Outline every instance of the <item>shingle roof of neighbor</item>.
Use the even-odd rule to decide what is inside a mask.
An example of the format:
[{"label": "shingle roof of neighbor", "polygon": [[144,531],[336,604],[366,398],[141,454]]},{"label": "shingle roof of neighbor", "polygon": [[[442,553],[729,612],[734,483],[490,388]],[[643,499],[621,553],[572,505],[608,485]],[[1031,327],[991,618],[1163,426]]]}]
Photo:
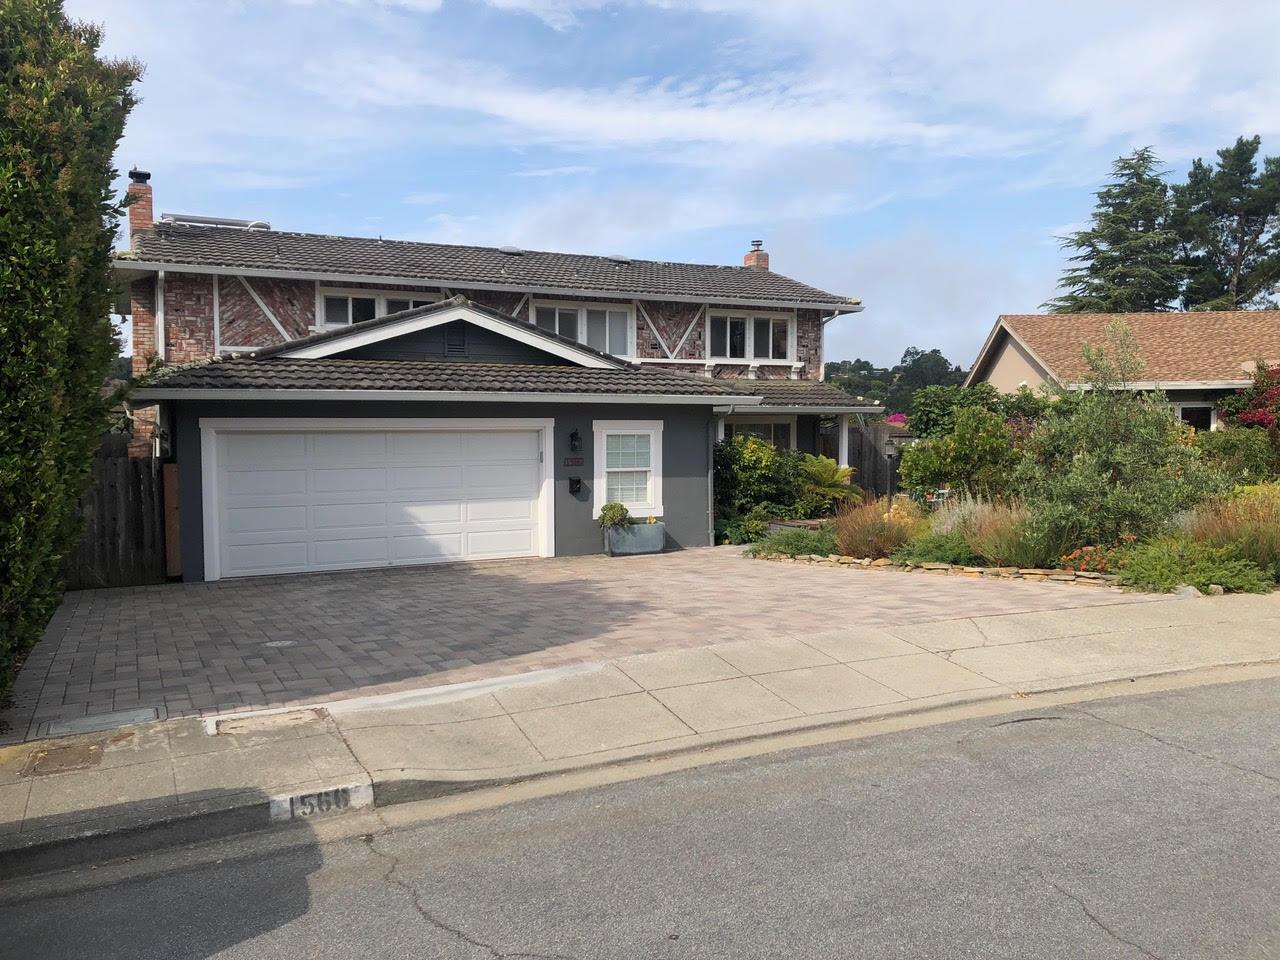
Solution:
[{"label": "shingle roof of neighbor", "polygon": [[152,229],[138,233],[135,250],[117,255],[117,264],[137,261],[354,276],[376,276],[448,284],[476,283],[606,292],[638,297],[685,296],[715,301],[722,299],[784,305],[811,304],[832,308],[858,306],[861,301],[833,294],[775,273],[745,267],[679,263],[533,251],[513,254],[494,248],[194,225],[160,222]]},{"label": "shingle roof of neighbor", "polygon": [[734,392],[727,382],[660,370],[630,368],[608,369],[563,365],[484,363],[432,360],[368,360],[337,357],[307,358],[239,356],[160,372],[139,392],[145,396],[146,389],[359,390],[521,393],[628,394],[726,396]]},{"label": "shingle roof of neighbor", "polygon": [[1236,311],[1228,312],[1187,312],[1104,314],[1003,315],[999,319],[1050,368],[1050,373],[1064,382],[1081,382],[1088,376],[1081,349],[1084,343],[1105,346],[1107,325],[1120,319],[1132,330],[1134,342],[1145,365],[1141,380],[1164,383],[1249,380],[1254,361],[1261,359],[1280,363],[1280,311]]}]

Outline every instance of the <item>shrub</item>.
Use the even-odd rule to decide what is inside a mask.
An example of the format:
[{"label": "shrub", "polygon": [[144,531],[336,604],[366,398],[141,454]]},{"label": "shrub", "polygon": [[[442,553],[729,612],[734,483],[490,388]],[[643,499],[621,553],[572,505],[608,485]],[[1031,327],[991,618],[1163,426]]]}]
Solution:
[{"label": "shrub", "polygon": [[802,455],[786,450],[778,450],[771,444],[754,436],[738,435],[716,444],[714,458],[716,507],[718,516],[729,518],[746,513],[760,504],[771,503],[789,507],[805,492],[806,479],[802,469]]},{"label": "shrub", "polygon": [[752,554],[780,554],[791,556],[821,555],[826,556],[836,553],[836,542],[832,533],[825,525],[816,530],[797,528],[785,528],[770,534],[750,548]]},{"label": "shrub", "polygon": [[608,502],[602,506],[598,520],[600,527],[607,529],[632,525],[636,522],[625,505],[617,502]]},{"label": "shrub", "polygon": [[965,534],[966,540],[974,554],[990,565],[1029,568],[1043,568],[1055,565],[1067,549],[1058,531],[1038,519],[1022,503],[993,503],[986,509],[976,512]]},{"label": "shrub", "polygon": [[916,495],[945,486],[974,494],[997,494],[1005,489],[1011,468],[1017,457],[1010,428],[999,415],[978,407],[966,407],[954,411],[954,429],[949,433],[927,439],[906,448],[901,457],[900,476],[904,488]]},{"label": "shrub", "polygon": [[757,542],[766,535],[770,521],[778,515],[769,504],[761,504],[754,507],[745,514],[730,519],[724,523],[721,532],[726,543],[739,545]]},{"label": "shrub", "polygon": [[1229,549],[1233,555],[1251,561],[1261,569],[1280,573],[1280,485],[1259,488],[1211,504],[1197,511],[1189,524],[1189,533],[1193,540],[1215,547]]},{"label": "shrub", "polygon": [[1202,460],[1211,467],[1218,470],[1237,483],[1255,483],[1280,476],[1280,437],[1270,431],[1237,427],[1231,427],[1221,430],[1196,432],[1192,444],[1200,453]]},{"label": "shrub", "polygon": [[121,206],[114,197],[112,159],[134,99],[131,89],[141,70],[137,63],[104,60],[97,54],[102,34],[97,27],[70,21],[56,1],[8,0],[0,7],[0,281],[0,387],[4,413],[0,421],[0,694],[6,688],[18,659],[38,639],[62,592],[62,558],[79,536],[76,501],[88,479],[95,448],[110,422],[103,386],[118,348],[109,318],[114,296],[110,257]]},{"label": "shrub", "polygon": [[909,421],[910,428],[917,437],[924,438],[941,437],[954,432],[956,411],[972,407],[995,413],[1001,397],[994,387],[984,382],[968,387],[949,385],[931,385],[916,391],[912,397],[912,411]]},{"label": "shrub", "polygon": [[930,529],[932,533],[948,534],[954,532],[963,533],[971,527],[977,515],[993,508],[993,502],[982,498],[963,493],[942,502],[930,517]]},{"label": "shrub", "polygon": [[1061,559],[1059,566],[1063,569],[1081,572],[1093,572],[1103,574],[1111,572],[1116,561],[1114,550],[1103,547],[1093,546],[1086,546],[1077,549],[1068,554]]},{"label": "shrub", "polygon": [[1265,571],[1252,561],[1239,557],[1231,549],[1174,538],[1164,538],[1137,545],[1126,553],[1119,571],[1120,582],[1138,589],[1159,592],[1168,592],[1180,585],[1188,584],[1204,592],[1213,583],[1233,592],[1266,593],[1272,588],[1274,581],[1271,571]]},{"label": "shrub", "polygon": [[1280,366],[1272,367],[1259,360],[1255,369],[1252,384],[1244,390],[1223,399],[1222,408],[1229,422],[1236,426],[1275,431],[1280,427]]},{"label": "shrub", "polygon": [[851,485],[854,472],[852,467],[841,467],[835,460],[822,456],[802,455],[801,470],[804,478],[805,492],[797,501],[797,511],[803,513],[806,519],[812,515],[828,515],[836,504],[843,502],[856,495],[860,498],[861,490]]},{"label": "shrub", "polygon": [[924,517],[919,507],[906,498],[898,497],[891,501],[887,498],[872,500],[862,504],[846,506],[836,516],[834,523],[835,539],[840,553],[851,556],[876,559],[889,557],[923,527]]},{"label": "shrub", "polygon": [[957,565],[969,565],[975,563],[978,559],[969,545],[963,533],[957,531],[947,532],[928,531],[912,539],[893,553],[893,559],[905,563],[919,564],[928,562],[947,563]]}]

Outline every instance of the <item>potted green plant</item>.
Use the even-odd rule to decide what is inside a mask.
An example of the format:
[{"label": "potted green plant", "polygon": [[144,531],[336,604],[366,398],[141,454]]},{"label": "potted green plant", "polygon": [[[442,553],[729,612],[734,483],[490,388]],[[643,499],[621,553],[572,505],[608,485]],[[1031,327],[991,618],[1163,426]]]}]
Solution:
[{"label": "potted green plant", "polygon": [[605,553],[610,556],[644,554],[661,552],[665,545],[665,524],[653,517],[649,517],[646,523],[639,523],[630,514],[625,505],[611,501],[601,508],[599,523],[603,532]]}]

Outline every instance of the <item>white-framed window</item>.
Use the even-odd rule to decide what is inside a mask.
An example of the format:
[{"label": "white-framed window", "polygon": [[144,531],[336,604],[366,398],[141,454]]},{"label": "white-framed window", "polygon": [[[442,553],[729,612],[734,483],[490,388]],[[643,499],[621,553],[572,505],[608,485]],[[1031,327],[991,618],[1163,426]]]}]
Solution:
[{"label": "white-framed window", "polygon": [[440,300],[440,295],[432,293],[354,289],[320,288],[317,297],[317,328],[344,326],[406,310],[429,305]]},{"label": "white-framed window", "polygon": [[727,439],[737,435],[758,437],[779,449],[795,449],[797,418],[793,416],[777,416],[775,417],[730,418],[722,421],[722,439]]},{"label": "white-framed window", "polygon": [[755,313],[713,312],[708,313],[707,330],[708,359],[748,363],[767,362],[789,362],[795,357],[794,334],[795,324],[794,317],[789,315],[762,315]]},{"label": "white-framed window", "polygon": [[1185,424],[1192,427],[1198,431],[1203,430],[1211,431],[1218,429],[1218,418],[1216,405],[1211,403],[1198,402],[1196,403],[1177,403],[1171,404],[1178,419]]},{"label": "white-framed window", "polygon": [[628,357],[634,355],[634,316],[631,308],[623,304],[602,304],[538,301],[533,304],[531,311],[533,323],[540,328],[577,341],[595,350],[617,356]]},{"label": "white-framed window", "polygon": [[618,502],[626,506],[632,515],[642,520],[649,516],[659,517],[663,515],[662,492],[662,421],[594,421],[594,515],[598,516],[605,502]]}]

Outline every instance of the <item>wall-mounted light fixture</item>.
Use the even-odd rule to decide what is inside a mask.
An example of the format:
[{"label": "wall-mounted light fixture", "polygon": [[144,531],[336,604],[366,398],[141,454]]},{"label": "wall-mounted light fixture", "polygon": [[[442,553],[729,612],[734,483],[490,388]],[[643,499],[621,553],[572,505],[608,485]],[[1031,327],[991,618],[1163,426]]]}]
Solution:
[{"label": "wall-mounted light fixture", "polygon": [[578,429],[574,428],[569,435],[569,448],[570,452],[578,452],[581,448],[581,436]]}]

